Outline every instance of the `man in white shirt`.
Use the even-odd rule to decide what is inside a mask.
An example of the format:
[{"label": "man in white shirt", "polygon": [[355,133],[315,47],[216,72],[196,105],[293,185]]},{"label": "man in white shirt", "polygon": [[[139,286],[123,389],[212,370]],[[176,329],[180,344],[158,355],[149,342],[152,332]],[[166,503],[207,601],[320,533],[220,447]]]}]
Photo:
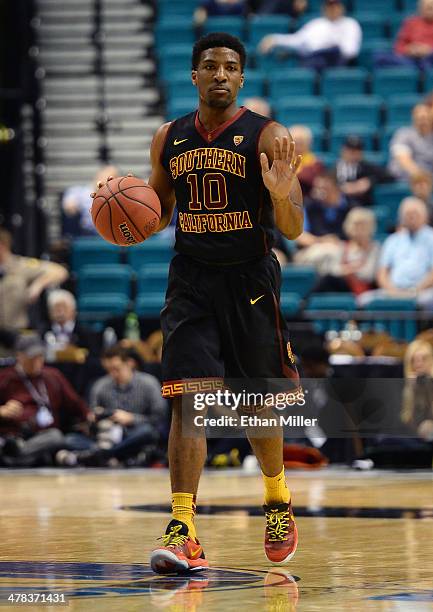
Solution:
[{"label": "man in white shirt", "polygon": [[362,41],[362,31],[360,25],[355,19],[345,16],[345,7],[341,0],[325,0],[323,4],[323,16],[311,20],[296,32],[292,34],[274,34],[263,37],[258,49],[263,53],[268,53],[276,47],[289,49],[295,51],[302,59],[303,65],[319,69],[329,66],[343,65],[356,58],[359,53]]}]

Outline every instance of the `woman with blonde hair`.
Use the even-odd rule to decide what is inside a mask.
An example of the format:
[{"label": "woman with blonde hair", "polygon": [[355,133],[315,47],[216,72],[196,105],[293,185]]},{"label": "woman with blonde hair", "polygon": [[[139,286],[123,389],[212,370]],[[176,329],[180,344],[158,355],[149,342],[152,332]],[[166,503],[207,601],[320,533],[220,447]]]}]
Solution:
[{"label": "woman with blonde hair", "polygon": [[406,381],[404,386],[401,416],[402,422],[411,428],[419,438],[428,441],[433,441],[433,346],[424,340],[418,339],[409,344],[404,357],[404,372]]}]

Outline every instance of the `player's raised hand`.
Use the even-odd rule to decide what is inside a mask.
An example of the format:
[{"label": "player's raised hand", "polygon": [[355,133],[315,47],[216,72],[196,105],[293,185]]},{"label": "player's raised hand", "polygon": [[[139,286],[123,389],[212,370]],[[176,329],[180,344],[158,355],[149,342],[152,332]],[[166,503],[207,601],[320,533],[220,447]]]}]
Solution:
[{"label": "player's raised hand", "polygon": [[283,136],[282,138],[276,137],[274,141],[274,158],[271,167],[269,167],[269,161],[267,156],[263,151],[260,156],[260,160],[262,169],[262,175],[264,184],[271,194],[273,196],[277,198],[287,198],[290,193],[293,181],[299,168],[302,159],[302,155],[297,155],[295,151],[295,143],[293,140],[289,141],[289,137]]}]

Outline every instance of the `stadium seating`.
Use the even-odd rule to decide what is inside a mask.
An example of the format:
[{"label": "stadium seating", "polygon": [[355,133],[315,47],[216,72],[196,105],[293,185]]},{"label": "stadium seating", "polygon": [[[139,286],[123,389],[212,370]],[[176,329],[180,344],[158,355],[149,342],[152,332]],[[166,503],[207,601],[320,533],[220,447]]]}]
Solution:
[{"label": "stadium seating", "polygon": [[349,93],[352,94],[366,94],[366,83],[368,75],[368,71],[364,68],[335,68],[326,70],[323,75],[321,81],[321,91],[322,95],[330,99],[336,96]]},{"label": "stadium seating", "polygon": [[[317,331],[323,333],[331,329],[336,330],[341,330],[345,326],[347,319],[356,309],[356,298],[350,293],[318,293],[310,296],[305,310],[306,314],[318,311],[318,315],[314,320],[314,324]],[[320,318],[321,310],[325,315],[327,311],[335,311],[335,317],[331,318],[326,317]]]},{"label": "stadium seating", "polygon": [[392,50],[392,41],[380,38],[378,39],[374,39],[363,41],[360,53],[357,59],[357,64],[361,67],[366,68],[370,70],[373,66],[374,58],[376,53],[383,52],[388,52]]},{"label": "stadium seating", "polygon": [[301,298],[305,298],[308,293],[312,290],[317,278],[317,273],[314,267],[308,266],[287,266],[282,269],[282,293],[297,293]]},{"label": "stadium seating", "polygon": [[418,90],[419,80],[419,71],[415,68],[407,68],[399,67],[397,68],[386,68],[375,70],[372,76],[372,93],[384,97],[406,94],[416,94]]},{"label": "stadium seating", "polygon": [[148,293],[138,296],[136,301],[134,310],[138,316],[152,318],[159,317],[162,308],[164,304],[165,298],[165,292],[156,292],[152,293]]},{"label": "stadium seating", "polygon": [[286,98],[290,98],[302,96],[312,96],[315,92],[315,88],[316,76],[313,70],[305,68],[293,68],[286,71],[271,74],[269,81],[269,97],[273,105],[278,105],[278,103],[283,102]]},{"label": "stadium seating", "polygon": [[129,298],[131,294],[132,271],[129,266],[122,264],[100,264],[96,265],[87,265],[81,268],[78,280],[78,296],[81,297],[88,295],[113,294],[118,294]]},{"label": "stadium seating", "polygon": [[231,17],[209,17],[203,25],[203,34],[205,35],[212,32],[224,32],[237,37],[244,39],[245,27],[245,20],[241,17],[229,16]]},{"label": "stadium seating", "polygon": [[385,313],[383,317],[371,319],[370,325],[373,329],[382,330],[386,330],[392,337],[409,342],[413,340],[417,332],[415,320],[402,316],[401,318],[387,317],[386,312],[395,312],[410,313],[416,311],[416,304],[415,300],[409,299],[383,298],[385,299],[376,299],[371,302],[365,308],[366,311],[376,311]]},{"label": "stadium seating", "polygon": [[333,125],[346,126],[351,129],[354,124],[368,128],[378,128],[381,122],[381,117],[383,101],[379,96],[357,96],[347,95],[336,97],[332,105],[332,121]]},{"label": "stadium seating", "polygon": [[180,72],[183,76],[187,71],[189,74],[189,79],[191,83],[191,73],[190,69],[191,63],[191,44],[168,44],[159,50],[158,55],[158,65],[159,77],[165,81],[170,81],[177,78]]},{"label": "stadium seating", "polygon": [[380,206],[386,206],[389,210],[396,211],[401,203],[402,199],[410,195],[410,191],[409,186],[405,183],[390,183],[386,184],[378,185],[374,187],[374,204]]},{"label": "stadium seating", "polygon": [[71,262],[73,271],[77,273],[84,265],[95,264],[116,264],[120,262],[121,254],[121,248],[111,244],[97,237],[93,238],[77,238],[72,244]]},{"label": "stadium seating", "polygon": [[265,76],[263,72],[258,70],[246,70],[245,77],[245,82],[243,88],[241,92],[243,97],[263,97],[264,95]]},{"label": "stadium seating", "polygon": [[157,23],[155,27],[155,36],[156,48],[159,50],[163,49],[166,45],[171,45],[175,42],[178,44],[188,44],[192,46],[195,37],[191,18],[174,16],[174,17],[164,19],[164,20]]},{"label": "stadium seating", "polygon": [[104,294],[102,295],[87,295],[83,296],[78,299],[78,308],[80,315],[79,317],[81,322],[101,324],[112,316],[125,314],[129,307],[130,303],[128,297],[117,294]]},{"label": "stadium seating", "polygon": [[158,0],[156,4],[157,8],[157,15],[159,20],[169,17],[174,17],[176,18],[180,16],[189,18],[190,22],[193,13],[195,9],[199,4],[198,0],[184,0],[180,1],[166,0]]},{"label": "stadium seating", "polygon": [[143,267],[148,265],[165,264],[167,267],[174,254],[174,252],[172,248],[164,242],[153,237],[142,243],[142,244],[127,248],[127,261],[129,265],[135,272],[139,272]]},{"label": "stadium seating", "polygon": [[284,316],[289,318],[294,317],[300,313],[302,302],[302,300],[298,293],[286,292],[282,292],[280,301],[281,309]]},{"label": "stadium seating", "polygon": [[168,264],[156,264],[149,264],[140,269],[137,276],[137,296],[138,298],[150,292],[154,292],[164,293],[167,287],[168,273],[169,268]]},{"label": "stadium seating", "polygon": [[342,143],[348,135],[355,135],[360,137],[363,141],[365,150],[369,151],[373,151],[375,147],[375,142],[376,130],[371,127],[363,125],[354,124],[349,127],[337,125],[332,132],[331,143],[330,148],[331,152],[336,153],[340,151]]},{"label": "stadium seating", "polygon": [[393,14],[397,8],[396,0],[353,0],[352,5],[354,15],[353,15],[356,19],[361,15],[366,13],[371,14],[376,13],[380,18],[380,16]]},{"label": "stadium seating", "polygon": [[363,40],[365,41],[383,38],[385,37],[386,31],[387,19],[386,14],[381,14],[377,12],[367,13],[363,12],[357,18],[361,26],[363,35]]},{"label": "stadium seating", "polygon": [[180,117],[189,113],[197,109],[198,104],[197,99],[197,95],[189,97],[182,97],[173,99],[168,101],[167,108],[167,118],[170,120]]},{"label": "stadium seating", "polygon": [[411,124],[411,116],[413,107],[419,100],[419,95],[404,94],[406,95],[395,95],[389,98],[387,102],[387,125],[394,128]]},{"label": "stadium seating", "polygon": [[282,15],[254,15],[249,21],[248,28],[249,32],[248,39],[249,43],[252,47],[256,47],[264,36],[276,33],[288,33],[289,27],[289,17]]},{"label": "stadium seating", "polygon": [[326,110],[327,106],[325,101],[321,98],[316,96],[306,97],[301,96],[283,100],[274,106],[275,115],[277,120],[283,124],[288,125],[295,123],[304,123],[308,117],[308,126],[315,129],[324,127],[326,118]]}]

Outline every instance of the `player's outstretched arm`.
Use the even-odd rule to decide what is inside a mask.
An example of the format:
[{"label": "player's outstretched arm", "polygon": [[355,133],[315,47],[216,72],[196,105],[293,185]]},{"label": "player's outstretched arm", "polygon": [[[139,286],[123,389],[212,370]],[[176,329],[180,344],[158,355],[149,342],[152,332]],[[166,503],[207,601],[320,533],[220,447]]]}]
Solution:
[{"label": "player's outstretched arm", "polygon": [[165,123],[156,132],[152,142],[150,152],[152,171],[148,182],[157,193],[161,203],[161,212],[162,212],[160,225],[156,231],[158,232],[164,229],[170,222],[173,214],[176,201],[172,182],[170,177],[161,164],[161,156],[169,127],[171,123]]},{"label": "player's outstretched arm", "polygon": [[265,186],[269,190],[274,207],[276,224],[279,230],[289,239],[296,239],[303,231],[303,219],[304,221],[302,191],[296,174],[302,159],[301,155],[296,155],[294,142],[288,130],[280,124],[273,122],[265,128],[260,138],[259,147],[263,181]]}]

